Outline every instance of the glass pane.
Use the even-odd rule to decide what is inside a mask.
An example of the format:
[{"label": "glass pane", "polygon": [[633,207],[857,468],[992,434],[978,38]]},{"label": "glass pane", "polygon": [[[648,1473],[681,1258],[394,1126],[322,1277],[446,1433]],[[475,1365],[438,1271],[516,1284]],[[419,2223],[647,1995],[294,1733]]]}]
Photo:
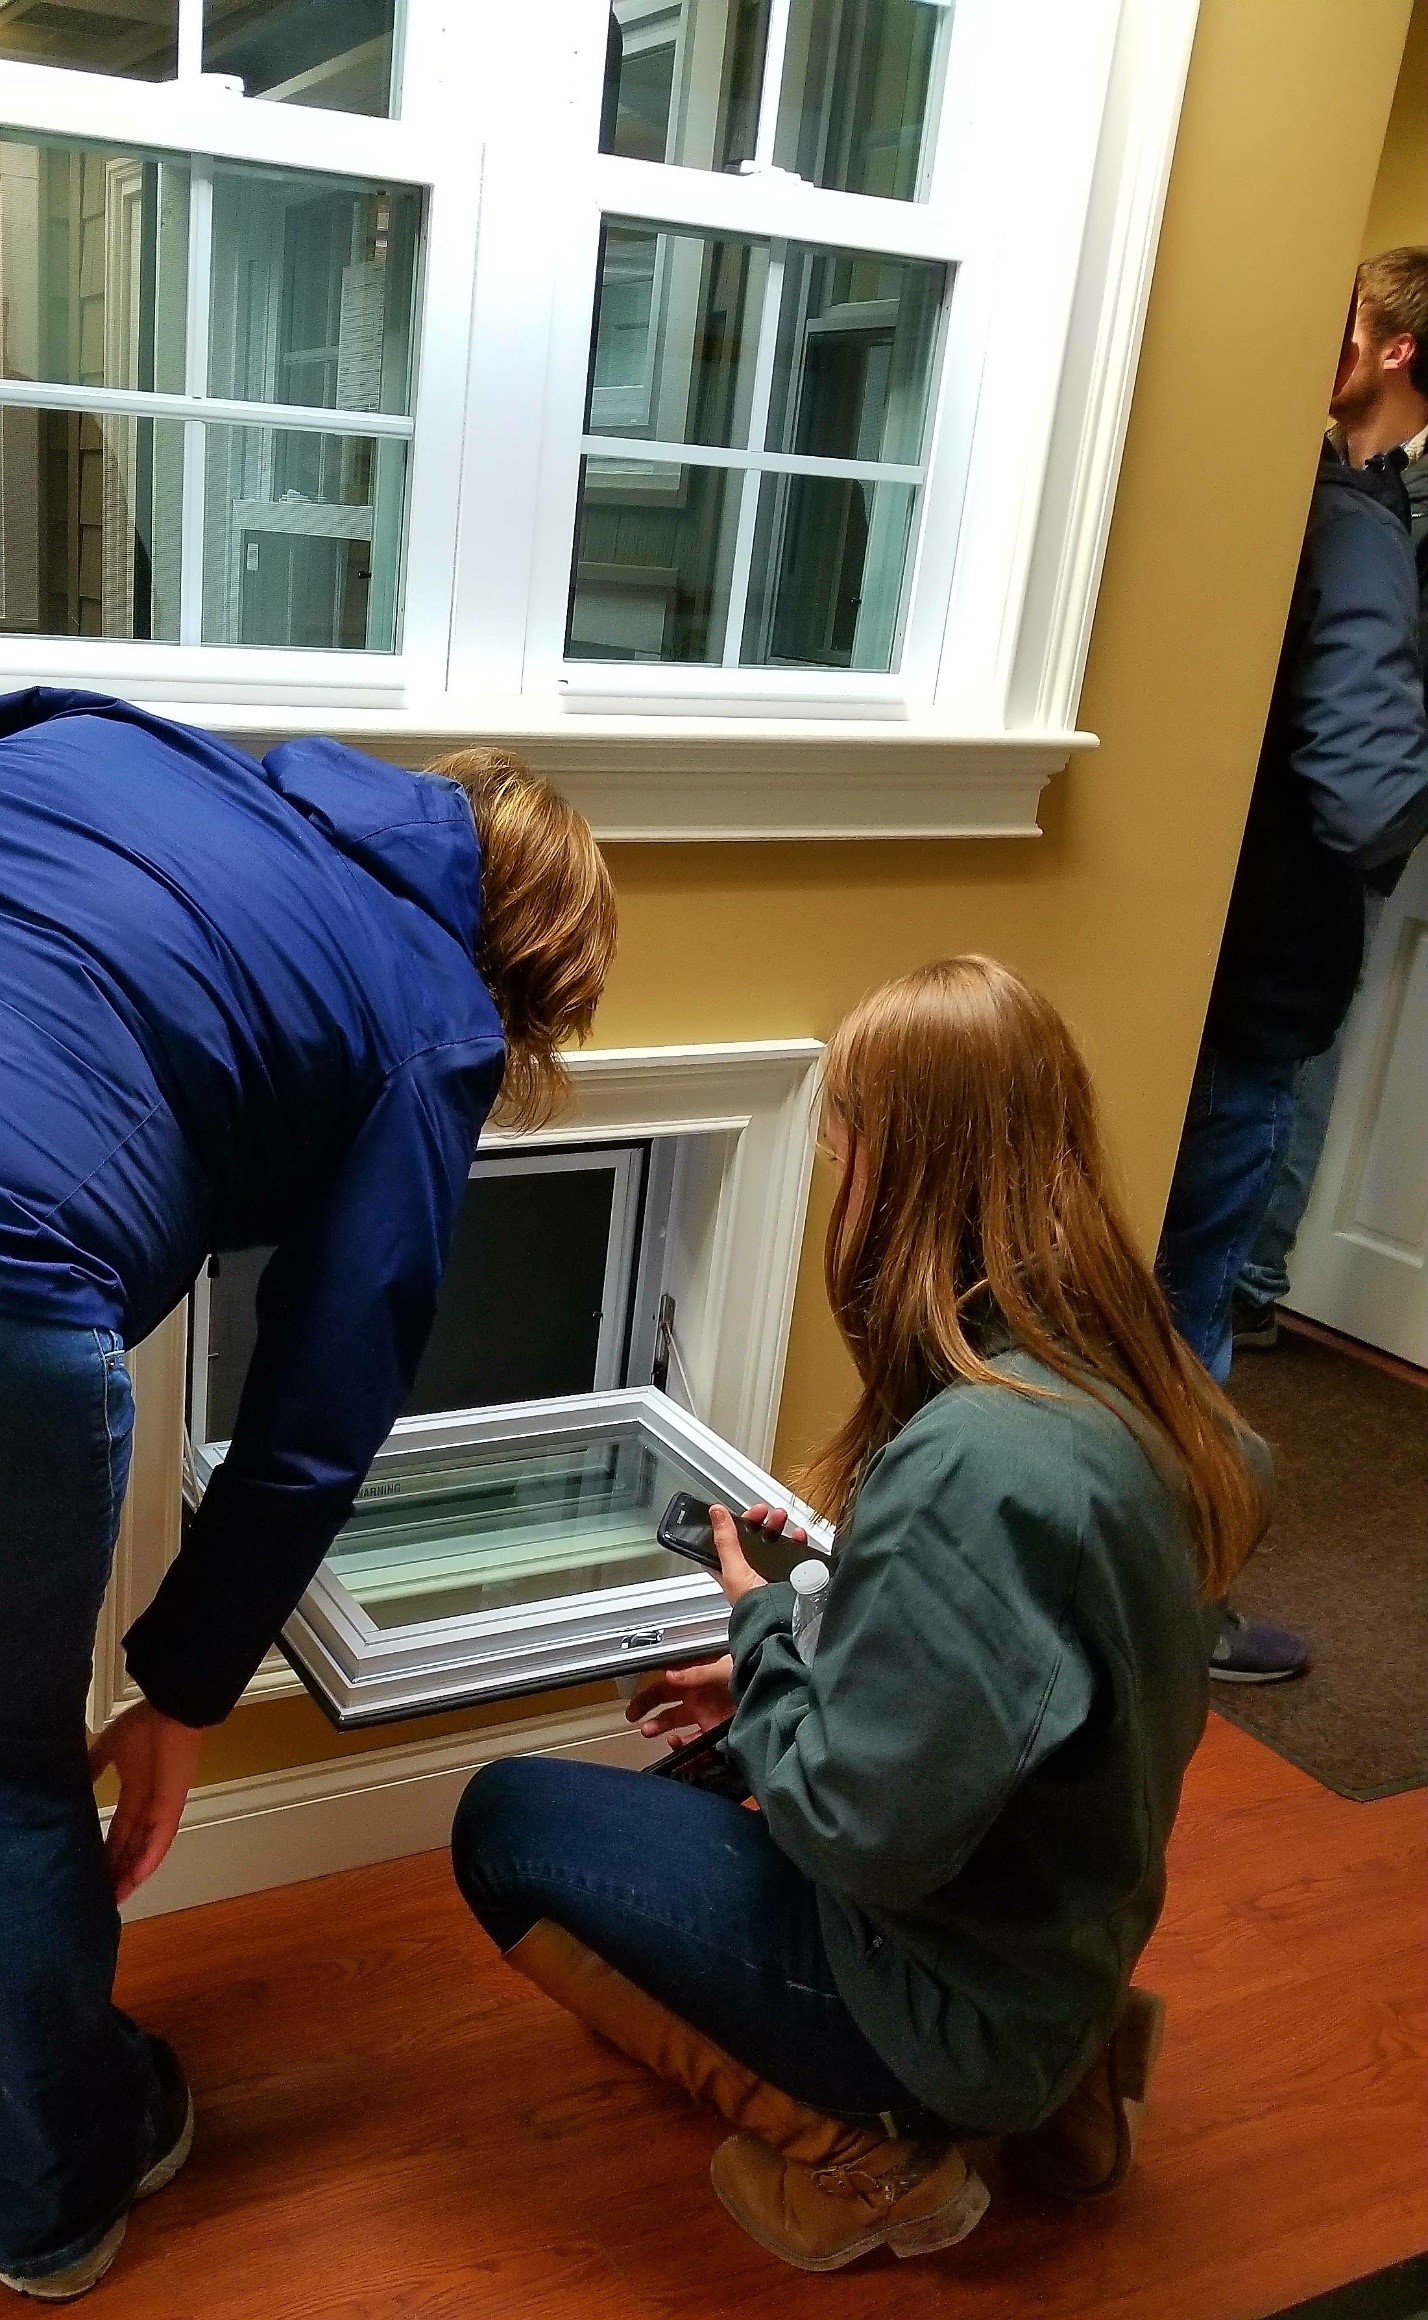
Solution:
[{"label": "glass pane", "polygon": [[753,156],[767,32],[768,0],[616,0],[609,17],[600,149],[632,158],[724,171]]},{"label": "glass pane", "polygon": [[819,186],[890,198],[915,199],[922,192],[924,154],[930,147],[939,41],[951,11],[944,0],[792,0],[774,162]]},{"label": "glass pane", "polygon": [[742,477],[728,470],[587,458],[583,463],[567,641],[567,655],[577,659],[718,663],[722,660]]},{"label": "glass pane", "polygon": [[218,396],[355,411],[407,412],[410,408],[412,331],[420,219],[419,192],[220,163],[214,170],[212,296],[209,391]]},{"label": "glass pane", "polygon": [[741,657],[745,663],[888,671],[894,666],[916,486],[786,474],[762,480],[750,592]]},{"label": "glass pane", "polygon": [[256,0],[204,0],[203,71],[240,76],[247,95],[380,117],[393,112],[396,0]]},{"label": "glass pane", "polygon": [[790,247],[786,255],[766,448],[819,456],[915,464],[921,459],[946,271],[941,265]]},{"label": "glass pane", "polygon": [[670,1499],[678,1489],[709,1497],[708,1479],[651,1438],[639,1424],[627,1422],[543,1441],[386,1456],[360,1493],[354,1513],[328,1555],[328,1568],[378,1627],[384,1630],[663,1579],[690,1579],[692,1565],[657,1545],[656,1529]]},{"label": "glass pane", "polygon": [[676,443],[741,446],[747,443],[753,367],[769,259],[767,246],[611,223],[605,228],[594,326],[587,431]]},{"label": "glass pane", "polygon": [[206,432],[203,615],[204,642],[326,650],[394,651],[408,447],[404,441],[253,427],[208,426]]},{"label": "glass pane", "polygon": [[155,82],[176,77],[178,0],[122,0],[108,8],[102,0],[12,0],[0,8],[0,59],[75,68]]},{"label": "glass pane", "polygon": [[183,454],[181,423],[13,407],[0,408],[0,630],[23,635],[177,639]]},{"label": "glass pane", "polygon": [[119,151],[0,135],[0,291],[4,320],[0,359],[6,378],[182,392],[184,381],[189,182],[187,163]]}]

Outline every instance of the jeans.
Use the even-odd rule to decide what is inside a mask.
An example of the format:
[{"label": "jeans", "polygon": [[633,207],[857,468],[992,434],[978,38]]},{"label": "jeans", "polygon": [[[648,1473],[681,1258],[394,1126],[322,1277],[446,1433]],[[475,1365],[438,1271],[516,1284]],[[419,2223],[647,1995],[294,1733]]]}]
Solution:
[{"label": "jeans", "polygon": [[1218,1383],[1228,1379],[1232,1355],[1231,1305],[1234,1289],[1269,1207],[1293,1123],[1297,1063],[1242,1059],[1205,1043],[1198,1057],[1156,1265],[1178,1330]]},{"label": "jeans", "polygon": [[511,1948],[538,1920],[550,1918],[767,2083],[819,2112],[867,2127],[892,2124],[899,2133],[928,2136],[947,2130],[899,2081],[860,2031],[837,1989],[822,1940],[815,1887],[775,1845],[760,1814],[686,1785],[612,1767],[553,1758],[510,1758],[486,1766],[469,1784],[456,1816],[451,1847],[458,1884],[474,1913],[503,1951]]},{"label": "jeans", "polygon": [[133,1403],[121,1343],[110,1333],[0,1317],[0,1631],[7,1647],[0,1714],[0,2271],[31,2278],[62,2269],[95,2246],[126,2207],[152,2153],[149,2107],[158,2092],[144,2036],[111,2002],[119,1933],[86,1758],[85,1712],[97,1619],[107,1581],[128,1472]]},{"label": "jeans", "polygon": [[[1301,1063],[1296,1070],[1294,1120],[1266,1215],[1238,1280],[1239,1291],[1254,1304],[1270,1305],[1282,1301],[1289,1293],[1288,1263],[1311,1195],[1328,1130],[1342,1062],[1346,1028],[1343,1024],[1330,1049]],[[1385,904],[1385,896],[1372,892],[1365,896],[1365,959],[1366,963]]]}]

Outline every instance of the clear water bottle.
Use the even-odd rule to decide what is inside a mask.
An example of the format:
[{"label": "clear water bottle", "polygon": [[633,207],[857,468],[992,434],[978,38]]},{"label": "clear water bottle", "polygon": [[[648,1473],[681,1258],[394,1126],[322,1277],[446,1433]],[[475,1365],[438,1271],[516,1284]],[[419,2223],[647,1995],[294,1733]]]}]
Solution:
[{"label": "clear water bottle", "polygon": [[830,1573],[826,1562],[811,1558],[795,1566],[790,1575],[790,1582],[794,1590],[792,1633],[795,1648],[805,1665],[812,1662],[822,1621]]}]

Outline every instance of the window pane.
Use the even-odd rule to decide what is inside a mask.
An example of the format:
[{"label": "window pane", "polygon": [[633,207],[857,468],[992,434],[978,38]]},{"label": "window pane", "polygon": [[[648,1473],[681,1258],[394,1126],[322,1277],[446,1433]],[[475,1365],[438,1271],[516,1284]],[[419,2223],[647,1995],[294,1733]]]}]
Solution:
[{"label": "window pane", "polygon": [[767,246],[609,223],[604,232],[589,395],[588,431],[677,443],[742,446],[747,440],[753,368],[768,261]]},{"label": "window pane", "polygon": [[785,665],[886,672],[894,666],[916,486],[786,474],[762,480],[742,656],[745,665]]},{"label": "window pane", "polygon": [[786,255],[767,448],[820,456],[914,464],[921,458],[946,270],[938,265],[790,247]]},{"label": "window pane", "polygon": [[469,1183],[461,1208],[435,1324],[404,1412],[413,1414],[586,1392],[595,1389],[615,1177],[609,1165],[590,1168],[479,1177]]},{"label": "window pane", "polygon": [[567,646],[569,657],[601,660],[719,662],[723,656],[742,477],[723,469],[590,459],[583,463]]},{"label": "window pane", "polygon": [[627,1424],[563,1441],[387,1456],[359,1496],[354,1513],[330,1551],[327,1566],[379,1629],[387,1630],[652,1580],[689,1578],[691,1565],[658,1545],[656,1533],[666,1506],[679,1489],[707,1499],[710,1486],[689,1464]]},{"label": "window pane", "polygon": [[183,448],[181,423],[13,407],[0,408],[0,630],[26,635],[177,639]]},{"label": "window pane", "polygon": [[412,332],[421,200],[416,191],[222,164],[214,171],[212,301],[209,390],[213,395],[352,411],[406,411],[410,409]]},{"label": "window pane", "polygon": [[767,32],[767,0],[616,0],[610,11],[600,149],[633,158],[718,170],[730,169],[753,156]]},{"label": "window pane", "polygon": [[0,136],[0,292],[5,320],[0,355],[5,377],[83,385],[183,391],[190,177],[187,164],[105,149]]},{"label": "window pane", "polygon": [[204,0],[203,71],[240,76],[247,95],[382,117],[394,110],[393,94],[396,0],[256,0]]},{"label": "window pane", "polygon": [[206,431],[203,636],[206,643],[391,652],[396,646],[398,582],[403,526],[407,447],[404,441],[253,427],[209,426]]},{"label": "window pane", "polygon": [[889,198],[912,199],[919,195],[940,35],[950,12],[944,0],[793,0],[775,146],[775,162],[818,186]]},{"label": "window pane", "polygon": [[177,69],[177,0],[148,0],[139,8],[129,0],[107,9],[101,0],[12,0],[0,9],[0,59],[75,68],[150,81],[173,79]]}]

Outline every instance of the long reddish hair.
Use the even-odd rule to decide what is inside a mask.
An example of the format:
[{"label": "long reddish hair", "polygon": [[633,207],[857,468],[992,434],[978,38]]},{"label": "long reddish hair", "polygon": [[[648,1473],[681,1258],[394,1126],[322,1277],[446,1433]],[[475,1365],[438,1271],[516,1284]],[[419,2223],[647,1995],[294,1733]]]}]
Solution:
[{"label": "long reddish hair", "polygon": [[1055,1374],[1117,1407],[1160,1460],[1167,1449],[1184,1478],[1206,1595],[1221,1595],[1265,1525],[1263,1492],[1238,1450],[1229,1402],[1175,1332],[1163,1293],[1135,1244],[1110,1184],[1088,1071],[1064,1022],[1048,1000],[995,960],[969,955],[928,965],[866,997],[841,1024],[825,1053],[824,1110],[844,1127],[850,1151],[825,1240],[828,1300],[862,1381],[858,1402],[801,1481],[813,1504],[837,1522],[847,1518],[868,1460],[938,1391],[960,1378],[1043,1400],[1049,1390],[1009,1378],[987,1359],[987,1324],[996,1323]]}]

